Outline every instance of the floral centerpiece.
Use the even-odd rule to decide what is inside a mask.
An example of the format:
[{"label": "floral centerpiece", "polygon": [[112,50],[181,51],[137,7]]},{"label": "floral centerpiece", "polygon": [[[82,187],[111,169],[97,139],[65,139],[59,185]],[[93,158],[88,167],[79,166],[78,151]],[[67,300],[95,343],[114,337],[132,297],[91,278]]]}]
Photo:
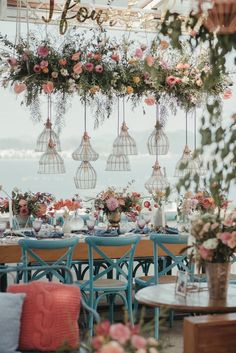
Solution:
[{"label": "floral centerpiece", "polygon": [[[208,277],[209,290],[213,289],[213,293],[210,292],[210,296],[214,299],[218,298],[225,298],[230,265],[233,255],[236,251],[236,209],[229,214],[222,218],[219,214],[212,214],[206,213],[196,217],[196,219],[192,221],[191,233],[194,238],[193,246],[194,250],[192,254],[198,264],[205,266]],[[225,285],[222,288],[221,284]]]},{"label": "floral centerpiece", "polygon": [[155,338],[151,337],[145,338],[140,333],[140,325],[135,325],[133,328],[129,323],[125,324],[119,323],[111,325],[109,321],[104,321],[96,326],[95,335],[92,339],[90,347],[84,347],[88,353],[94,353],[156,353],[160,352],[160,344]]},{"label": "floral centerpiece", "polygon": [[133,212],[137,212],[140,208],[141,199],[140,198],[140,194],[136,192],[130,192],[132,193],[127,192],[127,187],[121,192],[116,191],[112,186],[106,190],[100,193],[95,200],[95,208],[98,210],[102,210],[107,216],[111,224],[119,223],[120,219],[120,213],[123,212],[128,213]]}]

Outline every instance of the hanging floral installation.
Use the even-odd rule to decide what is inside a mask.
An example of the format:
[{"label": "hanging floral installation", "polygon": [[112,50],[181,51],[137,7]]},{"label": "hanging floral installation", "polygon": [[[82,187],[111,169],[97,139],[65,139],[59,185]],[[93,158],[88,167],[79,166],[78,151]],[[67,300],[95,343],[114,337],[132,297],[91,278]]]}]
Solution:
[{"label": "hanging floral installation", "polygon": [[35,34],[30,34],[27,40],[22,39],[16,44],[8,40],[6,36],[0,36],[0,41],[4,47],[0,52],[2,86],[6,88],[11,83],[16,94],[25,93],[24,103],[30,107],[35,116],[39,117],[38,110],[40,106],[39,98],[42,93],[55,95],[55,102],[60,102],[57,106],[57,124],[60,124],[61,117],[66,110],[66,105],[72,95],[79,95],[82,100],[87,99],[89,105],[93,107],[97,122],[110,115],[113,103],[118,96],[127,96],[135,105],[144,97],[147,104],[153,104],[161,98],[167,101],[188,109],[202,103],[206,94],[220,97],[231,82],[225,73],[215,78],[215,83],[209,90],[205,83],[211,71],[208,55],[206,50],[194,55],[183,46],[182,50],[170,49],[166,41],[154,40],[149,46],[125,39],[120,40],[108,38],[105,32],[79,32],[73,28],[61,41],[57,38],[50,37],[41,41]]}]

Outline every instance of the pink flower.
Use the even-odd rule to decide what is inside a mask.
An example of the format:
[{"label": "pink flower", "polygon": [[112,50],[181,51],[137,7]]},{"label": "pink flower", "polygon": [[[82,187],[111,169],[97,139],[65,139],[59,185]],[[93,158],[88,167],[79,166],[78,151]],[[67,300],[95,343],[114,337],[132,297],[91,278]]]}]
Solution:
[{"label": "pink flower", "polygon": [[190,65],[186,63],[185,64],[181,63],[179,63],[176,65],[176,69],[181,70],[189,69],[190,67]]},{"label": "pink flower", "polygon": [[34,64],[33,71],[36,73],[40,73],[41,72],[41,68],[40,65],[36,64],[35,66]]},{"label": "pink flower", "polygon": [[96,336],[92,338],[91,344],[94,349],[99,350],[101,348],[104,341],[104,337],[102,336]]},{"label": "pink flower", "polygon": [[137,48],[135,52],[135,57],[140,58],[142,58],[143,54],[143,50],[141,48]]},{"label": "pink flower", "polygon": [[54,89],[54,85],[52,81],[47,81],[47,83],[42,85],[43,91],[48,94],[52,93],[52,92]]},{"label": "pink flower", "polygon": [[222,243],[227,245],[228,241],[232,238],[232,234],[229,232],[222,232],[224,233],[219,233],[219,235],[217,236],[222,242]]},{"label": "pink flower", "polygon": [[49,53],[49,51],[47,47],[45,46],[40,46],[37,48],[37,52],[40,57],[46,57]]},{"label": "pink flower", "polygon": [[58,72],[54,71],[51,73],[52,78],[56,79],[58,76]]},{"label": "pink flower", "polygon": [[25,90],[26,90],[27,87],[26,86],[24,83],[15,83],[14,88],[14,92],[17,94],[19,94]]},{"label": "pink flower", "polygon": [[104,345],[99,351],[99,353],[125,353],[124,349],[122,347],[118,342],[114,341],[110,341],[110,342]]},{"label": "pink flower", "polygon": [[148,55],[145,59],[147,64],[149,67],[153,66],[153,65],[155,61],[154,57],[152,55]]},{"label": "pink flower", "polygon": [[80,62],[76,64],[73,66],[73,72],[77,74],[81,74],[83,70],[82,69],[82,65]]},{"label": "pink flower", "polygon": [[93,60],[100,61],[102,59],[102,55],[100,53],[96,53],[97,54],[94,54],[93,58],[95,59]]},{"label": "pink flower", "polygon": [[144,102],[148,105],[150,106],[155,104],[156,100],[155,101],[155,97],[151,96],[148,96],[148,97],[144,99]]},{"label": "pink flower", "polygon": [[23,206],[21,207],[19,212],[20,216],[27,216],[29,213],[28,207],[27,206]]},{"label": "pink flower", "polygon": [[58,63],[63,66],[65,66],[67,64],[67,60],[65,59],[59,59]]},{"label": "pink flower", "polygon": [[92,63],[86,63],[85,66],[86,70],[90,72],[92,72],[94,68],[94,64]]},{"label": "pink flower", "polygon": [[103,71],[103,66],[102,65],[98,65],[95,67],[95,71],[98,73],[102,73]]},{"label": "pink flower", "polygon": [[111,56],[112,60],[116,61],[117,63],[120,59],[120,58],[119,54],[115,53],[114,52]]},{"label": "pink flower", "polygon": [[106,200],[106,204],[109,210],[110,212],[111,210],[111,212],[115,210],[119,207],[119,203],[117,199],[113,197],[110,197],[110,198]]},{"label": "pink flower", "polygon": [[42,69],[48,67],[48,61],[44,60],[43,59],[40,63],[40,66]]},{"label": "pink flower", "polygon": [[182,81],[182,79],[178,77],[172,76],[168,76],[166,79],[166,83],[170,86],[172,87],[173,86],[176,84],[181,83]]},{"label": "pink flower", "polygon": [[143,337],[139,335],[133,335],[131,338],[131,343],[134,348],[138,349],[145,348],[147,344],[147,340]]},{"label": "pink flower", "polygon": [[16,66],[17,64],[17,59],[13,57],[11,59],[10,57],[7,61],[10,66]]},{"label": "pink flower", "polygon": [[116,324],[111,325],[109,333],[112,338],[116,340],[120,343],[123,344],[128,341],[131,335],[131,333],[130,329],[126,326],[120,323]]},{"label": "pink flower", "polygon": [[228,88],[226,89],[225,90],[223,95],[223,99],[225,99],[226,100],[231,98],[232,96],[232,90]]},{"label": "pink flower", "polygon": [[96,334],[98,335],[102,335],[107,336],[109,333],[110,327],[111,325],[109,320],[105,320],[103,321],[96,326]]},{"label": "pink flower", "polygon": [[202,258],[202,259],[207,260],[211,260],[213,253],[213,251],[209,249],[206,249],[202,244],[200,247],[199,245],[198,251],[199,249],[199,253]]},{"label": "pink flower", "polygon": [[90,58],[94,57],[93,56],[93,53],[89,52],[91,53],[88,53],[87,57]]},{"label": "pink flower", "polygon": [[77,52],[73,54],[71,59],[74,61],[76,61],[80,59],[81,53],[79,52]]}]

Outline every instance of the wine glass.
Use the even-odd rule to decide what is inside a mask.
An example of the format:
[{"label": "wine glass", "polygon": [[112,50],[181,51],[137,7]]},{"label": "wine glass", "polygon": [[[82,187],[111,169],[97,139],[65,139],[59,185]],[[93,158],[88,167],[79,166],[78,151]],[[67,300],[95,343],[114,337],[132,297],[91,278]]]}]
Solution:
[{"label": "wine glass", "polygon": [[96,219],[94,217],[89,217],[89,218],[86,222],[86,223],[88,230],[88,234],[92,234],[91,235],[95,232],[93,232],[94,230]]},{"label": "wine glass", "polygon": [[38,219],[36,219],[32,222],[32,226],[36,234],[36,239],[38,236],[38,234],[42,226],[42,220]]},{"label": "wine glass", "polygon": [[6,230],[7,224],[6,222],[0,222],[0,238],[2,238],[5,230]]},{"label": "wine glass", "polygon": [[146,220],[145,222],[144,218],[138,218],[137,223],[138,226],[140,230],[140,233],[143,233],[143,230],[146,224]]}]

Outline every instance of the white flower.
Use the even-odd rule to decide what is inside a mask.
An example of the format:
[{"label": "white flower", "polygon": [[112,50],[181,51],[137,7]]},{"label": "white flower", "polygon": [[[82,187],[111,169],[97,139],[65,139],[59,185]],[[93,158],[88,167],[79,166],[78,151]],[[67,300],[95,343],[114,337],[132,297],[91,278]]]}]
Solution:
[{"label": "white flower", "polygon": [[67,69],[61,69],[60,71],[61,75],[66,77],[67,76],[70,74],[68,73]]},{"label": "white flower", "polygon": [[182,82],[186,84],[189,82],[189,78],[185,76],[182,78]]},{"label": "white flower", "polygon": [[202,244],[205,249],[207,249],[211,250],[216,249],[216,248],[218,244],[218,239],[214,238],[210,238],[212,239],[209,239],[204,242],[202,243],[204,244]]},{"label": "white flower", "polygon": [[211,227],[211,223],[210,222],[206,222],[208,223],[205,223],[202,229],[202,231],[203,233],[207,233],[209,231]]}]

